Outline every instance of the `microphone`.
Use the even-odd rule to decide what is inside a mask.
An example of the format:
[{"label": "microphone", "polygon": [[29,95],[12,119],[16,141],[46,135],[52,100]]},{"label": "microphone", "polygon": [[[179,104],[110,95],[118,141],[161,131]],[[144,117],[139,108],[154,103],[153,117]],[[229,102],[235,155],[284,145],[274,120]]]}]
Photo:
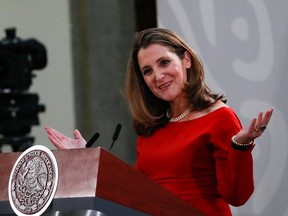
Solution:
[{"label": "microphone", "polygon": [[115,141],[118,139],[119,134],[122,127],[122,125],[121,124],[117,124],[114,134],[112,138],[113,141],[112,142],[111,147],[110,145],[109,151],[111,151]]},{"label": "microphone", "polygon": [[86,146],[85,144],[86,148],[90,148],[95,142],[99,137],[100,135],[97,131],[90,139],[86,144]]}]

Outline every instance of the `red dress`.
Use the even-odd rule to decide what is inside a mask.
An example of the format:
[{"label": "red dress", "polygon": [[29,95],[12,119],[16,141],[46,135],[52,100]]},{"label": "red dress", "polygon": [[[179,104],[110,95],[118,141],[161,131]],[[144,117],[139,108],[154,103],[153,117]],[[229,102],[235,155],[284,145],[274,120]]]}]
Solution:
[{"label": "red dress", "polygon": [[243,205],[249,198],[253,192],[254,187],[253,180],[253,173],[252,148],[247,151],[234,150],[231,146],[231,139],[241,128],[241,124],[238,118],[232,109],[228,107],[222,107],[202,117],[193,120],[180,122],[171,122],[164,128],[159,129],[151,137],[145,137],[139,136],[137,143],[137,159],[135,167],[150,178],[160,184],[165,188],[208,215],[220,215],[222,216],[231,215],[229,204],[236,206]]}]

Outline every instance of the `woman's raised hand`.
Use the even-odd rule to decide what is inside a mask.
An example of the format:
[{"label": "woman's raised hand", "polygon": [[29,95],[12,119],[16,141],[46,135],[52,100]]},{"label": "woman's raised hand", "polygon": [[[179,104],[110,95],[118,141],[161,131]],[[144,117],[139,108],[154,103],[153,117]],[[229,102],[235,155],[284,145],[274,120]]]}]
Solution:
[{"label": "woman's raised hand", "polygon": [[271,118],[273,111],[273,109],[272,108],[263,113],[264,112],[259,112],[258,117],[253,119],[248,129],[243,128],[243,129],[239,131],[235,137],[235,140],[240,143],[249,143],[258,137],[262,135],[262,134],[265,130]]},{"label": "woman's raised hand", "polygon": [[45,127],[45,130],[48,136],[48,138],[51,142],[53,144],[59,149],[66,149],[85,148],[86,143],[87,143],[85,139],[82,136],[78,129],[75,129],[74,132],[75,139],[68,137],[58,131],[54,129],[49,127]]}]

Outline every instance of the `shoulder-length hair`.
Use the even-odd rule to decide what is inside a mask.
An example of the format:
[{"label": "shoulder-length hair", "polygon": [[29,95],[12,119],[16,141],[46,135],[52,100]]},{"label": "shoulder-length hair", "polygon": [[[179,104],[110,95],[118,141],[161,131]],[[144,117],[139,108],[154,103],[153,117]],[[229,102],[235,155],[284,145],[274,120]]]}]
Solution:
[{"label": "shoulder-length hair", "polygon": [[204,71],[202,62],[195,51],[189,47],[187,43],[184,40],[171,30],[160,28],[151,28],[142,31],[135,34],[135,38],[131,49],[126,72],[126,80],[124,88],[124,95],[130,108],[133,119],[133,125],[138,135],[148,136],[154,133],[157,129],[165,126],[170,121],[166,114],[169,108],[169,103],[156,97],[149,89],[145,82],[138,63],[138,53],[141,48],[146,48],[152,44],[159,44],[167,47],[181,59],[183,59],[186,51],[191,55],[191,67],[187,71],[187,81],[183,90],[187,97],[191,110],[200,111],[210,106],[217,101],[223,99],[223,95],[213,93],[204,82]]}]

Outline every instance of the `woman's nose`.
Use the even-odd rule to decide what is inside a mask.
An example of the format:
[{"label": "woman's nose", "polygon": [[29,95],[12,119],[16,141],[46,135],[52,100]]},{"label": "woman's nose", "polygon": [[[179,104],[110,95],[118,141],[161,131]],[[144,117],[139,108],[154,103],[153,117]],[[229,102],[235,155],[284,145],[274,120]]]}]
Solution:
[{"label": "woman's nose", "polygon": [[155,76],[156,82],[157,80],[161,80],[165,77],[165,73],[160,71],[156,71],[158,72],[155,72]]}]

